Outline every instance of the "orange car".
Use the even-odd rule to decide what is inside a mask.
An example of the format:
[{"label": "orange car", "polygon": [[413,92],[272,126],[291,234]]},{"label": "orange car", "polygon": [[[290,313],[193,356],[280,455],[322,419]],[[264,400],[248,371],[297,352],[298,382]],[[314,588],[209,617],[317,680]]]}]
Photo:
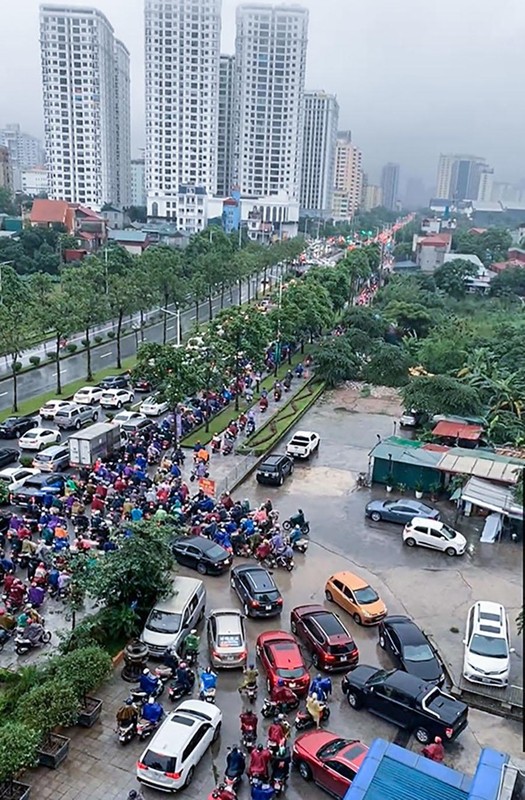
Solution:
[{"label": "orange car", "polygon": [[387,614],[386,606],[377,593],[366,581],[351,572],[344,571],[332,575],[328,580],[325,587],[326,600],[334,602],[340,606],[351,615],[356,623],[360,625],[373,625],[379,623]]}]

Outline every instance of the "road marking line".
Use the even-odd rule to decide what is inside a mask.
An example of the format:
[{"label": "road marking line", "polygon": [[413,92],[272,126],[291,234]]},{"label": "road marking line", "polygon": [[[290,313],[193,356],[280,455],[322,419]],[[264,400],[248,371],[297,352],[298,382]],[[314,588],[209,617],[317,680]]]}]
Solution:
[{"label": "road marking line", "polygon": [[190,320],[194,320],[196,319],[196,315],[194,315],[190,317]]},{"label": "road marking line", "polygon": [[7,390],[6,392],[4,392],[0,393],[0,397],[2,397],[8,394]]},{"label": "road marking line", "polygon": [[[61,371],[61,375],[62,375],[67,372],[67,369],[62,369]],[[58,372],[56,372],[52,374],[52,377],[57,377]]]},{"label": "road marking line", "polygon": [[167,328],[168,332],[169,330],[173,330],[175,326],[173,324],[172,326],[168,326]]},{"label": "road marking line", "polygon": [[110,356],[113,355],[112,352],[108,352],[108,353],[100,355],[100,359],[102,359]]}]

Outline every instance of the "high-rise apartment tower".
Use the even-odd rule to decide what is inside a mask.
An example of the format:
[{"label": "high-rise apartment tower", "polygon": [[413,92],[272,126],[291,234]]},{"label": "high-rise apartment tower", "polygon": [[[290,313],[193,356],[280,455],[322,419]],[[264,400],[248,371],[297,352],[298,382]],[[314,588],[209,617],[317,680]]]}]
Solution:
[{"label": "high-rise apartment tower", "polygon": [[300,206],[304,213],[315,216],[331,217],[334,185],[335,155],[339,109],[336,97],[321,91],[306,91],[304,97],[304,128],[301,179]]}]

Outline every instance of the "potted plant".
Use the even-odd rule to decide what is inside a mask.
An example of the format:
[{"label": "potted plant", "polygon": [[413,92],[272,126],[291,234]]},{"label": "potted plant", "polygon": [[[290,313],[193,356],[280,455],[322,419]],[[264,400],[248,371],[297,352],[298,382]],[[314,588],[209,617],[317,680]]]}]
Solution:
[{"label": "potted plant", "polygon": [[72,686],[80,703],[80,708],[77,723],[84,727],[92,727],[100,715],[103,701],[88,694],[98,687],[112,672],[112,660],[108,653],[98,646],[93,645],[77,649],[61,657],[58,662],[57,674],[58,680],[62,679]]},{"label": "potted plant", "polygon": [[400,483],[397,488],[398,488],[399,493],[404,494],[406,490],[406,484]]},{"label": "potted plant", "polygon": [[75,724],[78,718],[80,704],[74,688],[63,680],[57,679],[46,681],[30,690],[22,699],[17,708],[17,714],[23,722],[40,732],[40,743],[37,749],[38,764],[56,769],[68,755],[70,739],[55,732],[56,727],[67,727]]},{"label": "potted plant", "polygon": [[39,732],[19,722],[12,721],[6,723],[0,727],[0,800],[28,800],[31,786],[15,780],[24,769],[35,765],[37,748],[41,738]]},{"label": "potted plant", "polygon": [[437,501],[439,492],[440,490],[440,484],[436,482],[437,483],[434,483],[429,487],[430,491],[430,495],[431,499],[433,502]]},{"label": "potted plant", "polygon": [[423,495],[423,485],[421,481],[417,481],[415,485],[415,495],[416,499],[422,499]]}]

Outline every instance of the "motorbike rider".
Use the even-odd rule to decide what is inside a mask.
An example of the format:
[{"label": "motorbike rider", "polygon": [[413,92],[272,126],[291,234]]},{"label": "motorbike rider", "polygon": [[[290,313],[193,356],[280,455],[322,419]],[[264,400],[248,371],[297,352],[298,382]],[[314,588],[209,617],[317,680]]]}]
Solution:
[{"label": "motorbike rider", "polygon": [[138,713],[131,698],[128,698],[125,702],[125,704],[119,708],[116,714],[116,722],[119,727],[126,727],[131,723],[135,732],[138,719]]},{"label": "motorbike rider", "polygon": [[250,710],[241,713],[239,717],[240,723],[241,735],[244,735],[248,733],[252,733],[256,737],[257,733],[258,719],[256,714],[250,709]]},{"label": "motorbike rider", "polygon": [[216,688],[217,680],[217,675],[212,671],[211,667],[207,667],[203,671],[200,676],[200,692],[202,696],[209,690]]},{"label": "motorbike rider", "polygon": [[308,694],[315,694],[319,701],[325,703],[330,695],[332,694],[332,683],[330,677],[323,677],[319,674],[317,674],[310,685]]},{"label": "motorbike rider", "polygon": [[142,719],[154,725],[158,724],[164,713],[164,710],[162,706],[154,697],[150,697],[148,701],[144,706],[142,710]]},{"label": "motorbike rider", "polygon": [[291,525],[295,526],[297,525],[301,528],[304,526],[306,521],[303,510],[299,507],[297,514],[291,517],[290,520]]},{"label": "motorbike rider", "polygon": [[284,727],[281,723],[284,718],[284,715],[279,715],[279,717],[275,718],[268,730],[268,748],[270,749],[282,747],[286,740],[286,732]]},{"label": "motorbike rider", "polygon": [[237,777],[239,780],[244,773],[246,768],[246,762],[243,753],[239,750],[237,746],[234,746],[228,749],[228,753],[226,759],[226,765],[225,776],[232,779]]},{"label": "motorbike rider", "polygon": [[248,770],[249,779],[267,780],[268,776],[268,771],[271,758],[271,755],[268,749],[264,748],[262,744],[258,744],[256,748],[251,752]]},{"label": "motorbike rider", "polygon": [[16,622],[15,617],[4,609],[0,609],[0,628],[7,631],[11,630],[16,626]]},{"label": "motorbike rider", "polygon": [[290,534],[290,543],[292,547],[298,541],[302,538],[303,538],[303,533],[301,528],[299,525],[295,525],[293,529]]},{"label": "motorbike rider", "polygon": [[186,662],[181,662],[178,667],[176,671],[176,680],[178,684],[182,687],[184,693],[189,693],[192,688],[192,678],[191,680],[192,673],[188,666]]},{"label": "motorbike rider", "polygon": [[272,800],[275,794],[274,788],[268,784],[268,782],[263,782],[259,781],[259,782],[252,784],[251,791],[251,800]]},{"label": "motorbike rider", "polygon": [[248,667],[244,669],[243,674],[243,679],[238,689],[239,693],[242,693],[247,687],[252,686],[257,687],[257,681],[259,673],[255,666],[252,662]]},{"label": "motorbike rider", "polygon": [[273,702],[283,705],[294,704],[297,702],[297,695],[289,688],[285,685],[283,679],[279,679],[276,685],[271,689],[270,698]]},{"label": "motorbike rider", "polygon": [[168,647],[165,652],[163,659],[163,665],[168,668],[172,670],[172,674],[175,674],[179,664],[179,660],[173,647]]},{"label": "motorbike rider", "polygon": [[36,645],[40,640],[44,632],[44,628],[41,624],[37,622],[33,622],[32,618],[28,618],[26,626],[23,631],[22,635],[24,639],[29,641],[32,646]]},{"label": "motorbike rider", "polygon": [[159,688],[159,679],[153,675],[148,668],[145,668],[141,676],[140,681],[140,690],[146,693],[148,696],[156,694]]},{"label": "motorbike rider", "polygon": [[321,724],[321,720],[324,704],[318,700],[317,694],[309,694],[306,700],[306,709],[314,721],[316,725],[317,729],[319,729]]},{"label": "motorbike rider", "polygon": [[194,656],[196,657],[198,653],[200,645],[200,637],[198,634],[196,629],[192,629],[189,634],[185,638],[183,644],[183,653],[185,657]]},{"label": "motorbike rider", "polygon": [[290,563],[293,561],[293,551],[292,547],[288,544],[285,544],[285,545],[282,551],[278,554],[285,562]]},{"label": "motorbike rider", "polygon": [[291,761],[291,756],[290,749],[284,745],[277,751],[276,755],[272,757],[271,764],[271,781],[279,780],[285,783],[288,779],[290,771]]},{"label": "motorbike rider", "polygon": [[422,754],[427,758],[438,763],[442,763],[444,759],[444,748],[442,743],[442,739],[438,736],[436,736],[433,742],[425,746],[422,750]]}]

